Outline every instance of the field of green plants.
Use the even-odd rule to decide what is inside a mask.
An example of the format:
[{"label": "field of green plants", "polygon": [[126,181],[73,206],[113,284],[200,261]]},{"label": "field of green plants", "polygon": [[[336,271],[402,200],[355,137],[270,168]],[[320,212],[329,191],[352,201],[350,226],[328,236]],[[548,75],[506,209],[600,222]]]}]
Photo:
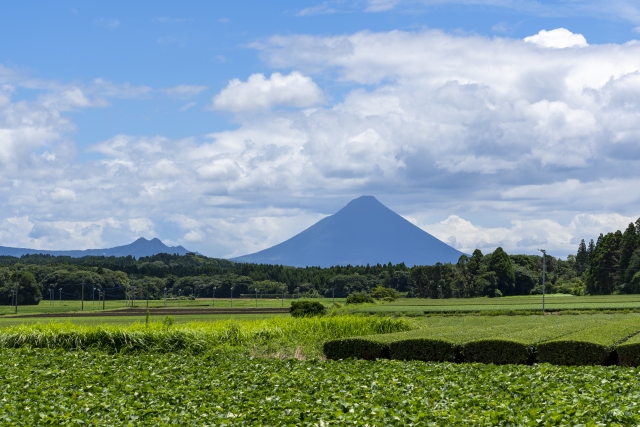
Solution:
[{"label": "field of green plants", "polygon": [[[596,365],[619,364],[637,366],[640,359],[640,347],[634,337],[640,332],[640,313],[622,314],[569,315],[561,316],[482,316],[428,317],[421,322],[422,328],[410,331],[391,334],[344,338],[326,342],[324,346],[325,355],[331,359],[361,358],[368,359],[387,358],[401,360],[409,360],[461,362],[477,362],[499,364],[531,364],[536,362],[563,365]],[[622,348],[625,356],[619,359],[618,348]]]},{"label": "field of green plants", "polygon": [[[556,425],[619,426],[640,425],[640,377],[635,366],[640,365],[640,314],[619,314],[524,316],[433,316],[407,319],[378,316],[347,315],[304,318],[281,317],[249,320],[228,319],[220,321],[177,324],[171,318],[128,325],[87,325],[65,322],[16,325],[0,329],[0,425],[15,426],[49,425],[54,426],[262,426],[435,426]],[[327,343],[338,343],[336,350],[344,352],[324,359]],[[622,366],[596,366],[614,353]],[[548,363],[527,365],[535,360],[563,364],[587,364],[592,366],[558,366]],[[552,358],[572,351],[578,355],[573,361]],[[331,359],[356,356],[365,357],[379,360]]]},{"label": "field of green plants", "polygon": [[50,425],[55,426],[343,426],[491,426],[510,425],[533,426],[569,425],[600,426],[627,426],[640,424],[640,378],[635,369],[615,367],[563,367],[544,364],[536,366],[433,363],[389,361],[327,361],[268,358],[254,359],[213,353],[187,357],[179,353],[155,354],[109,354],[102,352],[70,352],[20,349],[0,351],[0,424],[10,426]]},{"label": "field of green plants", "polygon": [[[374,304],[345,305],[345,298],[336,298],[335,302],[341,305],[340,313],[367,313],[405,315],[414,315],[447,313],[451,314],[458,313],[517,312],[541,311],[542,296],[538,295],[494,298],[453,298],[439,299],[417,298],[401,298],[394,301],[378,301]],[[640,311],[640,295],[575,296],[556,294],[546,295],[545,306],[548,311],[585,310],[619,310]],[[214,303],[211,299],[184,300],[168,299],[166,308],[184,309],[217,308],[223,309],[236,308],[288,308],[295,299],[266,299],[236,298],[232,301],[228,298],[217,298]],[[18,315],[77,312],[81,311],[81,301],[55,300],[52,305],[49,301],[43,301],[38,305],[18,306]],[[127,307],[125,300],[107,300],[104,305],[106,310],[122,309]],[[0,324],[14,315],[14,306],[0,306]],[[84,312],[102,312],[102,305],[98,302],[84,301]],[[149,306],[151,310],[165,307],[165,300],[149,300]],[[300,300],[317,301],[328,307],[332,306],[334,300],[330,298],[302,299]],[[136,300],[136,308],[147,308],[146,300]]]}]

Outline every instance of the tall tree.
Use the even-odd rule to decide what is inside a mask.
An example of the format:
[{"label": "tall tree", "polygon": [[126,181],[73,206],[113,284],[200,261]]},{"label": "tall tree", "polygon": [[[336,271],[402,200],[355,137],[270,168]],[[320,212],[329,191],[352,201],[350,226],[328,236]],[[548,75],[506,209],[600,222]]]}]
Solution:
[{"label": "tall tree", "polygon": [[607,233],[606,237],[601,234],[596,245],[593,257],[591,261],[586,285],[587,291],[591,294],[611,294],[614,290],[617,284],[618,271],[619,265],[619,256],[620,242],[622,238],[622,233],[618,231],[615,233]]},{"label": "tall tree", "polygon": [[503,295],[513,295],[515,288],[515,274],[513,265],[507,253],[499,246],[491,255],[489,259],[488,268],[489,271],[495,272],[498,280],[498,288]]},{"label": "tall tree", "polygon": [[591,239],[588,246],[587,250],[588,256],[588,260],[590,264],[595,252],[595,248],[596,246],[593,239]]},{"label": "tall tree", "polygon": [[624,279],[626,275],[626,269],[628,268],[630,260],[634,251],[636,248],[638,239],[634,223],[630,223],[625,231],[622,236],[621,241],[619,266],[620,272],[619,276],[620,282],[624,282]]},{"label": "tall tree", "polygon": [[584,239],[582,239],[577,252],[575,262],[575,271],[578,276],[582,275],[584,271],[588,268],[589,260],[589,255],[586,244]]}]

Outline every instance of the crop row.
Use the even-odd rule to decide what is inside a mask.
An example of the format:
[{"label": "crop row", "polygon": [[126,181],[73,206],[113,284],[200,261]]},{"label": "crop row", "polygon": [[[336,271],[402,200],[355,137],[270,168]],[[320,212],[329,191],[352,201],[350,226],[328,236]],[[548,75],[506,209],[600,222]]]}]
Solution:
[{"label": "crop row", "polygon": [[550,363],[558,365],[605,365],[618,364],[626,366],[640,366],[640,316],[635,314],[619,315],[549,317],[533,316],[511,321],[509,317],[495,318],[461,318],[455,322],[434,322],[428,327],[411,331],[384,335],[353,337],[326,341],[323,350],[328,359],[345,359],[349,358],[372,359],[387,358],[401,360],[414,360],[444,362],[474,362],[500,364],[515,364]]},{"label": "crop row", "polygon": [[47,350],[0,349],[0,425],[21,426],[167,426],[171,425],[190,426],[366,426],[490,426],[503,425],[544,426],[548,425],[623,426],[640,424],[640,379],[635,370],[612,367],[580,367],[462,364],[348,360],[340,362],[311,360],[249,359],[241,357],[191,356],[177,353],[157,354],[146,353],[117,355],[100,352],[67,352]]}]

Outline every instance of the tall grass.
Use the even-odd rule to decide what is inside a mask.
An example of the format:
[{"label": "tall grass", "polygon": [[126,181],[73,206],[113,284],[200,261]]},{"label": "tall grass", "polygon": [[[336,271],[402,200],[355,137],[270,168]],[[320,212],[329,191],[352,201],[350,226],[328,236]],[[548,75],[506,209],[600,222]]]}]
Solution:
[{"label": "tall grass", "polygon": [[72,350],[99,350],[113,352],[168,352],[179,351],[202,352],[223,348],[245,351],[253,355],[302,356],[320,356],[323,342],[332,339],[353,336],[397,332],[413,329],[406,320],[366,316],[334,316],[309,318],[274,318],[263,320],[229,320],[209,322],[194,322],[176,325],[165,322],[153,322],[128,325],[105,325],[91,326],[57,322],[23,325],[6,328],[0,331],[0,348],[42,348]]}]

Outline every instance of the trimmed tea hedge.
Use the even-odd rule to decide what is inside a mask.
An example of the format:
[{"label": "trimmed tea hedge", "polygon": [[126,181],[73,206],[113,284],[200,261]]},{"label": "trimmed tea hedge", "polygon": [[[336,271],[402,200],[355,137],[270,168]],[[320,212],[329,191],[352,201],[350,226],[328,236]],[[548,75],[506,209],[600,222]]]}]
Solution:
[{"label": "trimmed tea hedge", "polygon": [[[492,324],[481,321],[475,326],[464,321],[458,328],[449,324],[433,323],[434,327],[385,335],[344,339],[337,343],[325,343],[325,355],[332,359],[361,358],[373,359],[386,357],[399,360],[416,360],[438,362],[476,362],[490,364],[529,364],[541,362],[563,365],[602,365],[617,363],[616,346],[640,330],[640,316],[633,315],[624,317],[606,316],[573,316],[562,319],[555,317],[532,317],[529,322],[499,322]],[[640,366],[640,335],[636,339],[621,347],[621,364],[629,366]]]},{"label": "trimmed tea hedge", "polygon": [[463,357],[465,362],[491,363],[499,365],[508,364],[531,364],[535,362],[535,347],[530,344],[503,339],[483,339],[471,342],[464,345],[463,350]]},{"label": "trimmed tea hedge", "polygon": [[329,359],[336,360],[353,358],[366,360],[389,359],[389,347],[387,342],[375,340],[373,337],[355,337],[328,341],[324,344],[323,349],[325,356]]},{"label": "trimmed tea hedge", "polygon": [[619,365],[623,366],[627,366],[636,367],[640,366],[640,334],[637,334],[617,347],[618,361]]},{"label": "trimmed tea hedge", "polygon": [[601,325],[564,336],[560,338],[542,343],[537,346],[538,356],[538,362],[545,362],[557,365],[603,365],[618,364],[616,346],[640,330],[640,321],[636,316],[619,321],[605,323]]}]

